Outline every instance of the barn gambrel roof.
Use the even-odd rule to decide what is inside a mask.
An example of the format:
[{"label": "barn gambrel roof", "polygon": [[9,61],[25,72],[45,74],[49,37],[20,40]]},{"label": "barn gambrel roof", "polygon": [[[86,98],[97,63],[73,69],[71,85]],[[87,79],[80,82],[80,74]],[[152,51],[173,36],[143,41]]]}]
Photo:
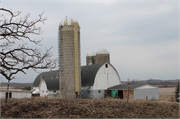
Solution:
[{"label": "barn gambrel roof", "polygon": [[93,86],[95,78],[96,75],[100,67],[104,64],[106,63],[98,63],[100,64],[96,64],[87,66],[82,66],[81,69],[81,85],[84,86]]},{"label": "barn gambrel roof", "polygon": [[[33,84],[33,87],[39,87],[39,82],[40,84],[41,79],[44,79],[46,83],[48,91],[49,90],[59,90],[59,73],[58,71],[60,70],[56,70],[52,71],[44,72],[38,75],[35,80]],[[100,67],[104,64],[106,63],[99,63],[101,64],[97,64],[86,66],[81,66],[81,85],[84,86],[92,86],[94,83],[95,77]]]},{"label": "barn gambrel roof", "polygon": [[46,83],[48,91],[49,90],[59,90],[59,81],[58,70],[56,70],[52,71],[44,72],[38,75],[35,80],[33,84],[33,87],[39,87],[39,82],[40,84],[41,79],[44,79]]}]

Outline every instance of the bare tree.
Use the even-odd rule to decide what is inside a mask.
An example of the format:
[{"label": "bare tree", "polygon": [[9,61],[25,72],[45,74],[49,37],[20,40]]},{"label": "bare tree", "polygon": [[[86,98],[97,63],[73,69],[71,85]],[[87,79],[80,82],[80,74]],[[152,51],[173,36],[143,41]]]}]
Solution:
[{"label": "bare tree", "polygon": [[153,79],[151,78],[150,77],[147,81],[147,83],[152,85],[152,83]]},{"label": "bare tree", "polygon": [[[32,69],[35,71],[38,69],[40,69],[55,68],[57,63],[57,59],[53,59],[51,54],[50,51],[52,47],[51,47],[47,49],[43,52],[38,47],[40,46],[41,40],[33,39],[29,36],[32,35],[38,35],[42,34],[41,27],[37,27],[36,25],[40,23],[44,24],[44,21],[47,19],[42,18],[43,13],[38,16],[38,19],[30,20],[29,21],[30,14],[27,14],[24,18],[20,17],[21,13],[20,11],[14,12],[11,11],[7,9],[1,8],[0,9],[0,71],[3,77],[4,76],[8,81],[8,82],[15,78],[15,75],[20,72],[26,74],[25,70]],[[9,89],[9,85],[8,84],[7,89],[8,90]]]},{"label": "bare tree", "polygon": [[175,92],[175,98],[178,103],[179,101],[179,83],[177,83],[175,90],[174,94]]}]

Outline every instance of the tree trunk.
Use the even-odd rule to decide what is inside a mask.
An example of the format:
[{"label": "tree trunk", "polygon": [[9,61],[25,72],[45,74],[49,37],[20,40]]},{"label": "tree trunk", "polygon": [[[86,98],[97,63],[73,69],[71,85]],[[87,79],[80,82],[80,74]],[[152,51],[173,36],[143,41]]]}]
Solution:
[{"label": "tree trunk", "polygon": [[128,93],[127,104],[129,100],[129,95],[130,83],[128,85]]},{"label": "tree trunk", "polygon": [[7,104],[7,101],[9,93],[9,81],[8,79],[7,91],[6,99],[5,101]]},{"label": "tree trunk", "polygon": [[175,98],[177,102],[179,102],[179,98],[178,100],[179,96],[179,82],[176,86],[175,93]]}]

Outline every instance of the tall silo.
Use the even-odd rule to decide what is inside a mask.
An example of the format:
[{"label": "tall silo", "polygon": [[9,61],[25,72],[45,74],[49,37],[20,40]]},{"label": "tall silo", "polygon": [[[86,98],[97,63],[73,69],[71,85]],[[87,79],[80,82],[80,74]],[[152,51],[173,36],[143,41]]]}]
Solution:
[{"label": "tall silo", "polygon": [[75,19],[67,17],[66,17],[60,22],[59,27],[59,82],[60,94],[60,98],[64,98],[73,99],[81,92],[81,72],[80,49],[80,28],[79,23]]},{"label": "tall silo", "polygon": [[94,65],[95,64],[101,63],[105,62],[110,63],[110,54],[109,53],[106,49],[102,48],[100,49],[96,52],[95,61]]}]

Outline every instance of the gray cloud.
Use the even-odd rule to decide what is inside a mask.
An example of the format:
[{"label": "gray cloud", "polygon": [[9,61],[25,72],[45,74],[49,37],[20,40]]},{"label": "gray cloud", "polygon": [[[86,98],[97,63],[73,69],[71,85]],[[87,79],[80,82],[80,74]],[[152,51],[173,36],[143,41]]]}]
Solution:
[{"label": "gray cloud", "polygon": [[[178,45],[177,47],[178,39],[178,6],[176,2],[106,2],[65,2],[53,1],[55,2],[46,1],[30,2],[32,1],[24,2],[12,1],[8,2],[3,0],[1,5],[5,8],[15,10],[19,10],[23,12],[23,15],[30,13],[32,18],[36,18],[38,14],[39,14],[45,11],[44,16],[48,18],[44,26],[42,25],[43,34],[40,36],[31,36],[34,38],[43,38],[43,47],[48,47],[53,46],[52,51],[55,57],[57,57],[58,49],[58,26],[61,20],[67,15],[70,17],[74,18],[79,22],[81,29],[81,64],[85,66],[85,61],[86,53],[92,50],[96,51],[101,48],[106,48],[110,52],[111,58],[111,62],[115,67],[119,73],[122,80],[133,79],[141,79],[141,80],[150,78],[167,79],[177,79],[178,77],[177,66],[178,68]],[[19,74],[16,76],[20,78],[15,81],[32,82],[38,74],[30,70],[27,75]],[[40,70],[41,72],[46,70]]]}]

